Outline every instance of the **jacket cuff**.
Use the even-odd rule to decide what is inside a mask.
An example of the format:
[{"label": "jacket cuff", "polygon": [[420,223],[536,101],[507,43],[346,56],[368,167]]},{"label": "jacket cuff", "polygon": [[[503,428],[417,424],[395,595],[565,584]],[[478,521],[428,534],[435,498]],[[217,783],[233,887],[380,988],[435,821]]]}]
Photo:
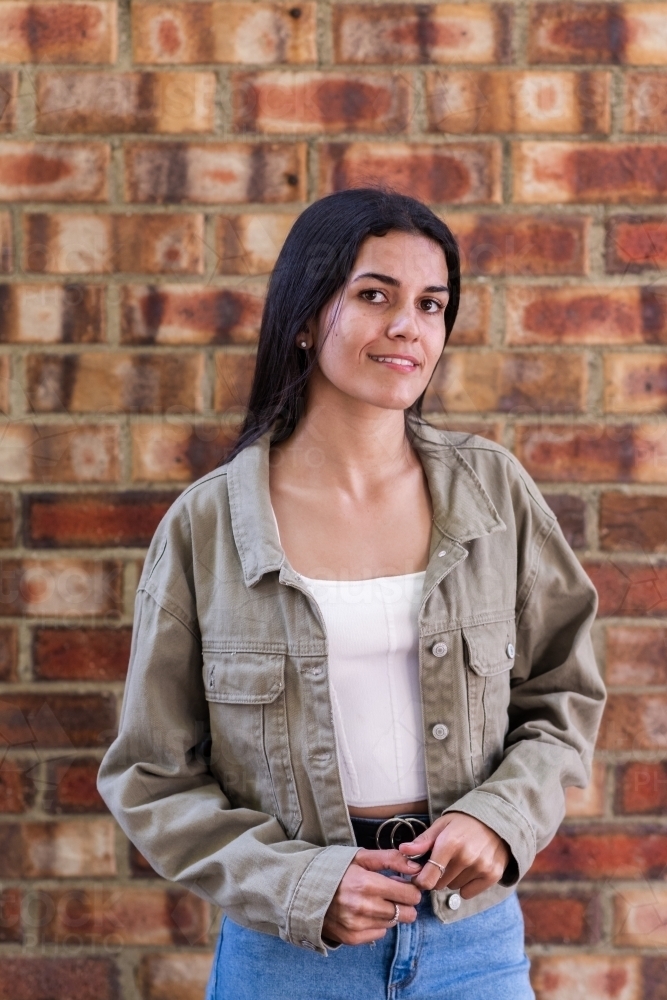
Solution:
[{"label": "jacket cuff", "polygon": [[509,845],[512,856],[499,883],[504,886],[512,886],[525,876],[532,865],[536,854],[536,844],[533,830],[523,815],[512,805],[496,794],[477,788],[469,792],[442,812],[441,816],[451,811],[465,813],[481,821],[490,828]]},{"label": "jacket cuff", "polygon": [[339,947],[338,943],[325,943],[322,938],[322,927],[325,915],[345,872],[359,850],[358,846],[333,845],[322,849],[311,862],[303,873],[293,894],[288,911],[286,925],[286,940],[295,945],[327,955],[328,951]]}]

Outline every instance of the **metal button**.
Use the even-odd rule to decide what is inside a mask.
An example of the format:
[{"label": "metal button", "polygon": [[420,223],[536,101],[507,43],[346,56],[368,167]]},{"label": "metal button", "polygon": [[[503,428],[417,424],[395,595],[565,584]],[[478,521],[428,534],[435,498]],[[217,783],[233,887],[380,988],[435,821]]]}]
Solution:
[{"label": "metal button", "polygon": [[438,642],[433,645],[432,650],[433,655],[439,658],[443,657],[447,654],[448,648],[445,642]]},{"label": "metal button", "polygon": [[447,906],[452,910],[457,910],[461,905],[461,896],[457,893],[452,893],[447,899]]},{"label": "metal button", "polygon": [[514,645],[511,642],[507,645],[506,649],[506,653],[508,658],[514,658],[515,654],[515,649]]},{"label": "metal button", "polygon": [[443,550],[438,553],[438,557],[444,557],[446,554],[446,550]]},{"label": "metal button", "polygon": [[432,733],[435,739],[440,740],[445,739],[448,735],[449,731],[448,727],[444,724],[435,724],[432,729]]}]

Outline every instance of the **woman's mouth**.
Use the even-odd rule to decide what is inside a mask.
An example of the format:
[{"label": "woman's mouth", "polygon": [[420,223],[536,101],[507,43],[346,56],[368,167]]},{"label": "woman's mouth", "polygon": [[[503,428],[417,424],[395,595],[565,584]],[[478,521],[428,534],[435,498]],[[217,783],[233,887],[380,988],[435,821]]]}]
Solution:
[{"label": "woman's mouth", "polygon": [[368,355],[372,360],[387,366],[396,370],[405,371],[413,371],[419,367],[419,363],[415,358],[399,355]]}]

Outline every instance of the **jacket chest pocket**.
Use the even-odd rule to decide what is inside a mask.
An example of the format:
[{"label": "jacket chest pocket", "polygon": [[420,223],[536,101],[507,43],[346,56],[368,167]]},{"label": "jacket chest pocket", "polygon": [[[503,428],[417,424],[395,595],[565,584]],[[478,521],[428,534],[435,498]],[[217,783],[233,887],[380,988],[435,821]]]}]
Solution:
[{"label": "jacket chest pocket", "polygon": [[285,685],[285,654],[236,651],[222,652],[203,649],[203,680],[209,708],[212,734],[212,765],[224,791],[234,806],[252,808],[277,817],[289,837],[294,837],[301,823],[301,815],[290,754]]},{"label": "jacket chest pocket", "polygon": [[510,696],[510,673],[515,661],[516,628],[515,618],[463,628],[469,722],[474,775],[476,784],[486,779],[501,762],[506,734],[509,726],[508,711]]}]

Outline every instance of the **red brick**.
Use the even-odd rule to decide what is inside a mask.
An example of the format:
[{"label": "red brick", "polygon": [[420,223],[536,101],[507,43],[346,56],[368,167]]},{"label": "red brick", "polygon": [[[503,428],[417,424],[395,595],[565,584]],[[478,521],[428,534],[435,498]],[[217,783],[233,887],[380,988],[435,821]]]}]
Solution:
[{"label": "red brick", "polygon": [[610,74],[605,72],[578,72],[497,70],[476,72],[466,71],[451,72],[427,71],[426,78],[429,130],[453,134],[521,132],[544,133],[608,133],[610,129],[610,107],[609,100]]},{"label": "red brick", "polygon": [[623,131],[650,134],[664,132],[667,127],[667,97],[665,92],[667,87],[667,73],[626,73],[624,80],[624,112]]},{"label": "red brick", "polygon": [[211,143],[205,144],[161,142],[157,143],[128,143],[125,149],[125,200],[132,202],[157,204],[202,203],[210,204],[258,202],[269,203],[286,203],[305,200],[306,194],[306,147],[304,143]]},{"label": "red brick", "polygon": [[23,939],[21,920],[21,890],[17,887],[8,887],[0,890],[0,943],[21,943]]},{"label": "red brick", "polygon": [[104,340],[106,333],[105,289],[98,285],[69,284],[65,285],[15,284],[0,284],[0,342],[5,343],[90,343]]},{"label": "red brick", "polygon": [[573,548],[584,548],[586,544],[585,517],[585,502],[581,497],[569,494],[545,494],[546,501],[556,516],[568,542]]},{"label": "red brick", "polygon": [[48,878],[113,876],[117,874],[114,849],[115,827],[111,819],[10,823],[0,824],[0,876],[4,878]]},{"label": "red brick", "polygon": [[[614,911],[614,927],[613,944],[617,947],[666,948],[667,944],[667,889],[663,886],[654,885],[649,887],[633,889],[625,888],[616,895]],[[640,1000],[649,1000],[644,995]]]},{"label": "red brick", "polygon": [[203,382],[205,358],[203,354],[177,354],[135,353],[115,351],[71,354],[35,354],[28,356],[26,364],[26,394],[34,412],[95,412],[106,415],[121,412],[154,413],[159,411],[176,413],[199,412],[203,409]]},{"label": "red brick", "polygon": [[119,427],[114,425],[80,425],[73,429],[71,425],[23,423],[0,425],[0,482],[34,481],[40,483],[67,482],[93,482],[108,483],[117,481],[119,474]]},{"label": "red brick", "polygon": [[667,219],[663,216],[635,216],[619,215],[614,216],[607,222],[606,269],[611,273],[639,273],[667,269]]},{"label": "red brick", "polygon": [[10,409],[10,393],[9,393],[11,377],[11,359],[9,354],[0,356],[0,415],[8,416]]},{"label": "red brick", "polygon": [[18,72],[0,71],[0,133],[12,132],[16,126],[16,113],[18,90]]},{"label": "red brick", "polygon": [[136,424],[131,428],[132,442],[132,481],[159,482],[189,482],[207,473],[224,461],[238,435],[239,426],[229,427],[210,423],[181,424],[164,422]]},{"label": "red brick", "polygon": [[600,749],[623,751],[648,750],[661,750],[667,748],[667,694],[650,694],[638,695],[626,693],[616,694],[612,692],[609,696],[601,726],[598,742]]},{"label": "red brick", "polygon": [[120,609],[121,563],[110,560],[85,560],[73,558],[32,559],[6,559],[0,560],[0,578],[3,583],[3,600],[0,604],[0,615],[63,616],[117,615]]},{"label": "red brick", "polygon": [[[108,170],[110,159],[110,146],[101,142],[74,143],[68,142],[38,142],[6,140],[0,142],[0,201],[27,201],[100,202],[108,200]],[[7,3],[0,3],[0,16]]]},{"label": "red brick", "polygon": [[514,182],[513,201],[528,203],[548,203],[553,202],[584,203],[600,201],[614,204],[626,202],[637,203],[664,201],[667,194],[667,146],[663,144],[614,144],[537,141],[515,142],[512,154]]},{"label": "red brick", "polygon": [[85,494],[61,493],[28,494],[23,496],[23,519],[25,544],[29,548],[122,546],[147,547],[160,521],[178,495],[172,492],[168,494],[140,491],[130,491],[122,493],[89,493]]},{"label": "red brick", "polygon": [[515,453],[535,479],[554,482],[632,482],[667,483],[667,429],[661,424],[608,425],[596,424],[578,425],[544,424],[539,426],[525,425],[515,427]]},{"label": "red brick", "polygon": [[215,369],[216,375],[214,391],[214,411],[227,413],[234,412],[242,414],[247,403],[255,367],[255,354],[248,354],[232,353],[228,351],[220,351],[215,354]]},{"label": "red brick", "polygon": [[[12,224],[9,212],[0,212],[0,273],[10,273],[13,268]],[[7,286],[1,285],[0,290],[4,291]]]},{"label": "red brick", "polygon": [[16,628],[15,626],[4,626],[0,628],[0,682],[15,681],[17,676],[18,642]]},{"label": "red brick", "polygon": [[650,564],[620,561],[614,562],[587,562],[585,568],[600,593],[599,615],[604,616],[628,615],[653,617],[663,615],[667,612],[667,565],[657,562]]},{"label": "red brick", "polygon": [[116,717],[115,698],[110,694],[77,695],[73,694],[31,692],[9,693],[4,691],[0,698],[0,725],[8,747],[42,748],[104,747],[110,744],[115,735],[114,728]]},{"label": "red brick", "polygon": [[129,658],[132,628],[126,626],[117,628],[86,628],[46,627],[36,628],[33,634],[33,666],[36,677],[41,680],[70,680],[119,681],[125,679]]},{"label": "red brick", "polygon": [[162,952],[141,956],[137,977],[142,1000],[200,1000],[205,992],[212,965],[212,953],[190,953],[184,952],[172,954]]},{"label": "red brick", "polygon": [[37,116],[35,125],[36,131],[47,133],[92,133],[138,132],[171,134],[213,132],[215,125],[215,100],[216,78],[212,72],[148,72],[118,73],[61,71],[38,73],[36,93]]},{"label": "red brick", "polygon": [[559,3],[534,3],[531,9],[528,53],[530,62],[543,62],[647,64],[667,62],[665,43],[667,36],[667,15],[662,3],[625,4],[607,2]]},{"label": "red brick", "polygon": [[568,275],[584,275],[587,270],[587,245],[590,219],[581,216],[561,217],[542,215],[503,214],[457,215],[445,220],[452,230],[460,247],[462,273],[470,276],[535,275],[551,274]]},{"label": "red brick", "polygon": [[606,631],[606,680],[608,685],[667,685],[667,628],[645,626],[609,625]]},{"label": "red brick", "polygon": [[261,73],[235,73],[231,76],[234,129],[240,132],[281,133],[306,133],[322,134],[361,131],[367,133],[393,134],[407,130],[413,111],[411,81],[392,72],[361,73],[285,71],[275,70]]},{"label": "red brick", "polygon": [[6,954],[0,957],[0,1000],[120,1000],[118,971],[112,959],[101,957],[46,957],[38,955],[12,956]]},{"label": "red brick", "polygon": [[471,412],[495,411],[519,413],[578,411],[584,407],[587,377],[584,360],[578,356],[526,353],[451,351],[446,351],[437,367],[424,402],[424,411]]},{"label": "red brick", "polygon": [[[161,274],[167,273],[202,274],[204,270],[204,217],[200,214],[124,214],[41,213],[24,215],[24,241],[23,264],[25,270],[40,273],[59,274],[108,273],[119,272]],[[96,286],[79,286],[88,290]]]},{"label": "red brick", "polygon": [[489,342],[491,321],[491,290],[488,286],[466,282],[462,286],[459,309],[450,342],[451,346],[480,346]]},{"label": "red brick", "polygon": [[587,787],[582,789],[571,785],[565,789],[566,814],[567,818],[576,817],[599,817],[604,815],[605,804],[606,767],[603,761],[593,760],[591,779]]},{"label": "red brick", "polygon": [[286,237],[294,222],[296,217],[293,213],[265,213],[257,214],[223,215],[216,217],[216,251],[218,259],[217,269],[219,274],[236,274],[251,275],[267,273],[272,270]]},{"label": "red brick", "polygon": [[134,877],[147,878],[154,878],[159,877],[157,872],[153,868],[148,861],[134,845],[130,843],[128,847],[129,866],[131,872]]},{"label": "red brick", "polygon": [[167,64],[226,63],[245,64],[308,63],[317,61],[316,24],[316,4],[312,2],[280,3],[229,2],[139,3],[132,4],[133,56],[134,62]]},{"label": "red brick", "polygon": [[[5,492],[0,492],[0,548],[13,548],[16,543],[15,505],[13,493]],[[0,679],[2,675],[2,668],[0,664]]]},{"label": "red brick", "polygon": [[30,809],[34,804],[36,793],[34,778],[35,760],[30,758],[23,760],[5,757],[0,765],[0,813],[23,813]]},{"label": "red brick", "polygon": [[667,959],[664,955],[660,956],[653,956],[647,955],[642,958],[642,974],[644,991],[643,1000],[667,1000]]},{"label": "red brick", "polygon": [[525,938],[527,944],[578,944],[593,943],[599,939],[599,904],[596,896],[581,894],[576,894],[565,896],[555,894],[521,891],[520,902],[525,924]]},{"label": "red brick", "polygon": [[134,946],[149,945],[199,945],[208,943],[209,903],[179,888],[160,889],[156,887],[120,886],[108,889],[99,887],[51,890],[43,911],[41,938],[45,943],[92,944],[111,946],[129,944]]},{"label": "red brick", "polygon": [[589,286],[553,286],[525,287],[515,285],[506,288],[506,338],[508,344],[520,346],[526,344],[611,345],[667,343],[667,296],[658,288],[643,287]]},{"label": "red brick", "polygon": [[500,180],[500,149],[496,142],[441,144],[410,143],[325,143],[320,150],[320,175],[319,186],[321,195],[370,183],[382,182],[401,192],[427,202],[463,204],[475,203],[486,204],[499,203],[501,199]]},{"label": "red brick", "polygon": [[532,957],[531,982],[539,1000],[609,1000],[645,1000],[642,993],[640,957],[631,955],[587,954],[562,954],[540,955]]},{"label": "red brick", "polygon": [[462,8],[459,4],[426,4],[404,3],[396,4],[334,4],[333,14],[334,50],[336,62],[361,63],[468,63],[507,62],[511,54],[511,30],[512,8],[511,4],[493,4],[471,3]]},{"label": "red brick", "polygon": [[667,551],[667,496],[659,495],[631,495],[614,492],[605,492],[600,499],[600,540],[601,548],[612,551],[620,550]]},{"label": "red brick", "polygon": [[123,289],[122,304],[121,336],[124,343],[141,344],[249,344],[257,341],[264,299],[257,294],[239,289],[216,288],[209,285],[162,284],[158,286],[129,286]]},{"label": "red brick", "polygon": [[15,1],[0,3],[0,62],[19,63],[114,63],[117,55],[117,4],[113,2],[94,2],[80,3],[62,2],[35,3]]},{"label": "red brick", "polygon": [[658,762],[631,762],[620,765],[616,772],[616,786],[615,811],[619,814],[667,814],[667,760]]},{"label": "red brick", "polygon": [[49,761],[46,783],[44,805],[45,811],[56,814],[69,813],[107,813],[107,808],[97,789],[96,782],[100,761],[91,757]]},{"label": "red brick", "polygon": [[658,829],[613,827],[561,828],[549,845],[537,854],[530,872],[530,879],[540,877],[569,880],[605,878],[625,879],[642,878],[661,878],[667,863],[667,838]]},{"label": "red brick", "polygon": [[610,353],[604,359],[604,407],[607,412],[616,413],[662,413],[667,405],[667,362],[660,355],[652,353]]}]

